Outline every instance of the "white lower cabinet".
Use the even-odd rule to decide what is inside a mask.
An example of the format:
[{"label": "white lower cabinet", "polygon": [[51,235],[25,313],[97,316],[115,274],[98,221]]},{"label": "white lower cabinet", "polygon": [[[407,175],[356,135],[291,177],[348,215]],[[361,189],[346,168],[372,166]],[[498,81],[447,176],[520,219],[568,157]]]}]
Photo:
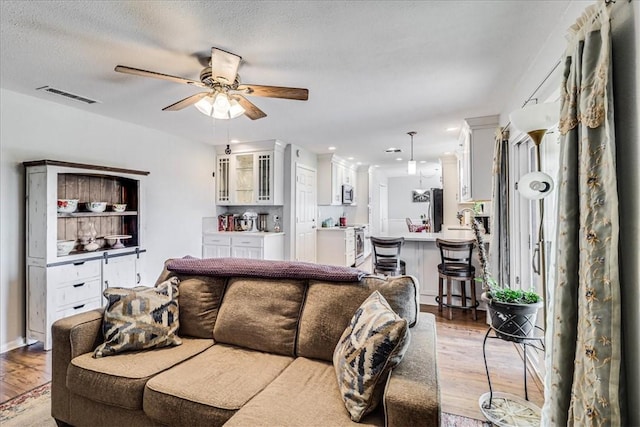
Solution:
[{"label": "white lower cabinet", "polygon": [[103,262],[102,271],[103,289],[110,287],[118,287],[131,288],[139,285],[141,281],[141,277],[138,268],[138,258],[134,256],[119,256],[106,259]]},{"label": "white lower cabinet", "polygon": [[106,256],[60,264],[44,266],[38,265],[27,265],[27,340],[32,341],[43,341],[45,351],[51,349],[52,344],[51,327],[56,320],[103,306],[105,302],[102,293],[106,287],[132,287],[140,283],[139,264],[140,252],[128,254],[120,254],[114,257]]},{"label": "white lower cabinet", "polygon": [[284,233],[258,233],[236,232],[222,232],[218,233],[207,233],[203,234],[202,258],[215,258],[226,257],[255,259],[276,260],[284,260]]},{"label": "white lower cabinet", "polygon": [[321,264],[344,266],[353,266],[355,263],[355,231],[353,227],[349,227],[342,229],[318,229],[317,238],[317,262]]}]

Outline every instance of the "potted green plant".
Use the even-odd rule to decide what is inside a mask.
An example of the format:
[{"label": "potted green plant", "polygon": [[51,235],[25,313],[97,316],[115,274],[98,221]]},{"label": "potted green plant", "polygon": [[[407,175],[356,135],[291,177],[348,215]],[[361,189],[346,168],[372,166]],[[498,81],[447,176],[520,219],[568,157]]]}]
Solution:
[{"label": "potted green plant", "polygon": [[497,336],[505,340],[520,343],[525,338],[531,337],[536,323],[537,312],[543,305],[541,296],[532,290],[512,289],[507,286],[500,285],[489,273],[488,263],[481,222],[474,218],[472,225],[478,250],[482,273],[481,277],[474,279],[483,283],[483,291],[482,298],[487,304],[492,326],[496,332]]}]

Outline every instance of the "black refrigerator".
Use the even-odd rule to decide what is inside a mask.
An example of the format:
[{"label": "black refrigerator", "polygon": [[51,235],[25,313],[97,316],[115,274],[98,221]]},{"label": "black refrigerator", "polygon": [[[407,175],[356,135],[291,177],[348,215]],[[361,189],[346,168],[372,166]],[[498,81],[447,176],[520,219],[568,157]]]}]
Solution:
[{"label": "black refrigerator", "polygon": [[442,228],[443,220],[443,190],[439,188],[432,188],[430,191],[430,212],[432,228],[432,232],[441,232]]}]

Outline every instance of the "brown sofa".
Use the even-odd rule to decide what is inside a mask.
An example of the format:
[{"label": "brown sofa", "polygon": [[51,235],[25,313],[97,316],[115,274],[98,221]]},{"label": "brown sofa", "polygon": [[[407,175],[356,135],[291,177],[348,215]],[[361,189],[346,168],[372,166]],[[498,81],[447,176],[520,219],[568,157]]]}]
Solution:
[{"label": "brown sofa", "polygon": [[183,345],[129,353],[94,359],[91,352],[103,339],[101,329],[103,311],[96,310],[59,320],[53,326],[52,415],[60,425],[87,426],[143,425],[270,426],[340,426],[353,425],[340,395],[332,360],[333,350],[355,311],[373,290],[379,290],[398,314],[410,323],[410,344],[401,363],[393,370],[386,384],[382,403],[360,423],[366,425],[411,426],[440,426],[440,395],[436,357],[435,319],[432,315],[418,312],[417,283],[412,276],[385,279],[369,275],[354,283],[303,279],[272,279],[244,277],[216,277],[171,273],[165,269],[158,281],[176,274],[180,279],[180,335]]}]

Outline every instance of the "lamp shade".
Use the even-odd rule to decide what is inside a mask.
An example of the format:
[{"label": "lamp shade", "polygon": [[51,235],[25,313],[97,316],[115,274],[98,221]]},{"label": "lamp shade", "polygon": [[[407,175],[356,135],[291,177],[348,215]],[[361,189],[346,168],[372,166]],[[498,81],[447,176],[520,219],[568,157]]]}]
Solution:
[{"label": "lamp shade", "polygon": [[522,196],[528,199],[535,200],[541,199],[549,195],[554,187],[553,179],[548,174],[541,172],[531,172],[524,175],[518,182],[518,190]]},{"label": "lamp shade", "polygon": [[550,128],[558,122],[560,110],[560,105],[559,101],[554,103],[546,103],[530,105],[524,107],[511,113],[509,117],[513,126],[526,133],[538,130],[546,130]]},{"label": "lamp shade", "polygon": [[417,161],[412,160],[408,161],[408,175],[416,175],[417,171],[417,167],[416,162]]}]

